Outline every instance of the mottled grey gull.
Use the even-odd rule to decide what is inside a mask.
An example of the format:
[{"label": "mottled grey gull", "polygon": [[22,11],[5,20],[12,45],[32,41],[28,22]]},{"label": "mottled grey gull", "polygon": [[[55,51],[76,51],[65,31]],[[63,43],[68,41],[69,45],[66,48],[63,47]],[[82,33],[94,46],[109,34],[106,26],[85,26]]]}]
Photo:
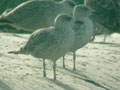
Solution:
[{"label": "mottled grey gull", "polygon": [[43,1],[37,0],[31,0],[26,2],[25,2],[21,4],[7,13],[6,13],[0,17],[0,21],[2,22],[3,21],[9,22],[11,23],[7,23],[10,25],[17,28],[30,31],[32,32],[37,29],[41,28],[45,28],[50,26],[53,25],[54,25],[54,20],[57,15],[61,13],[65,13],[72,14],[73,8],[74,10],[75,3],[71,0],[64,0],[60,2],[53,1],[45,0],[47,1],[41,0]]},{"label": "mottled grey gull", "polygon": [[61,56],[65,55],[65,53],[69,51],[73,44],[74,43],[75,35],[74,31],[73,31],[71,26],[73,21],[73,19],[71,15],[66,14],[62,14],[58,16],[57,17],[55,20],[55,27],[46,28],[37,30],[38,31],[33,32],[28,41],[23,48],[22,48],[18,51],[13,51],[8,53],[23,54],[30,54],[35,57],[38,58],[42,58],[43,60],[43,67],[44,71],[43,72],[43,76],[46,77],[45,64],[45,59],[49,59],[49,60],[53,61],[54,78],[56,81],[56,62]]},{"label": "mottled grey gull", "polygon": [[[73,70],[77,69],[75,67],[76,53],[75,55],[76,50],[80,49],[81,48],[87,44],[93,35],[94,29],[92,21],[89,19],[89,16],[92,15],[93,10],[89,7],[84,5],[78,5],[78,7],[77,5],[73,11],[73,17],[76,19],[74,25],[73,24],[73,29],[75,33],[75,41],[71,49],[70,50],[72,53],[73,51]],[[63,55],[63,66],[65,69],[65,64],[64,57]]]}]

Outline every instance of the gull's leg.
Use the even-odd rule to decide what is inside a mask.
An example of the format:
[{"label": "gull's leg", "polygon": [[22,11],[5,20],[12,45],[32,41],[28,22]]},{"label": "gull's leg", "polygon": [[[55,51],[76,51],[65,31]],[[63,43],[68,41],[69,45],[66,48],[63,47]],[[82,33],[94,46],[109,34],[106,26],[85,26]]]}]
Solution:
[{"label": "gull's leg", "polygon": [[53,64],[53,70],[54,76],[54,80],[56,80],[56,61],[54,61]]},{"label": "gull's leg", "polygon": [[73,70],[76,70],[76,62],[75,64],[76,58],[76,54],[74,50],[73,55]]},{"label": "gull's leg", "polygon": [[45,59],[43,59],[43,77],[46,77],[46,68]]},{"label": "gull's leg", "polygon": [[96,36],[95,30],[98,28],[94,29],[94,31],[92,36],[90,40],[90,41],[94,41]]},{"label": "gull's leg", "polygon": [[63,57],[63,68],[65,68],[65,54]]},{"label": "gull's leg", "polygon": [[103,42],[105,42],[107,37],[108,31],[106,29],[104,37]]}]

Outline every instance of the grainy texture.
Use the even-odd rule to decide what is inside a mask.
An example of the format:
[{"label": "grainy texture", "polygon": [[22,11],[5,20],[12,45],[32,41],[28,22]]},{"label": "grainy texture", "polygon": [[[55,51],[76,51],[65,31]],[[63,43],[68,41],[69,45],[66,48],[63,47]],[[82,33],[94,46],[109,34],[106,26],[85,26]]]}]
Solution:
[{"label": "grainy texture", "polygon": [[[114,35],[109,36],[105,44],[103,43],[96,43],[102,41],[103,36],[96,36],[95,43],[90,43],[88,44],[77,52],[77,70],[75,71],[71,70],[72,68],[72,55],[70,52],[66,57],[66,69],[62,69],[62,61],[61,59],[57,61],[57,81],[52,81],[53,77],[52,64],[50,61],[46,61],[46,68],[48,77],[47,79],[43,78],[42,73],[43,68],[42,65],[42,59],[39,60],[31,56],[25,55],[11,55],[7,53],[9,51],[19,49],[19,47],[23,45],[23,42],[27,40],[30,35],[28,34],[18,34],[0,33],[0,86],[4,85],[0,89],[3,88],[3,87],[9,88],[8,90],[119,90],[120,88],[120,35],[112,34]],[[5,89],[5,88],[3,90],[7,90]]]},{"label": "grainy texture", "polygon": [[20,53],[26,54],[30,54],[38,58],[48,59],[52,60],[56,60],[66,53],[71,47],[73,45],[75,34],[74,36],[74,31],[73,31],[71,26],[72,24],[72,16],[64,14],[57,16],[55,23],[56,22],[54,27],[46,28],[37,30],[34,32],[32,34],[25,45],[19,52]]},{"label": "grainy texture", "polygon": [[[83,5],[79,5],[77,6],[76,6],[73,12],[73,16],[76,20],[74,25],[73,28],[73,29],[75,33],[75,40],[73,45],[70,50],[72,53],[73,51],[73,69],[75,70],[76,52],[75,54],[76,50],[77,50],[81,48],[88,43],[93,35],[94,29],[92,21],[89,19],[89,17],[92,13],[92,9],[90,7]],[[64,56],[63,59],[63,67],[65,67],[64,62]]]},{"label": "grainy texture", "polygon": [[1,17],[1,21],[4,20],[11,22],[10,24],[15,27],[27,30],[32,32],[37,29],[41,28],[45,28],[50,26],[53,25],[54,25],[54,20],[57,15],[61,13],[67,13],[72,14],[73,9],[75,5],[74,2],[73,2],[69,0],[61,1],[62,2],[48,1],[50,0],[46,1],[42,1],[36,0],[35,1],[31,1],[25,2],[21,4],[9,12],[10,13],[5,14]]},{"label": "grainy texture", "polygon": [[18,5],[26,1],[29,1],[27,0],[15,0],[17,1],[13,0],[0,0],[0,16],[6,9],[13,8],[14,8]]},{"label": "grainy texture", "polygon": [[[12,9],[16,7],[20,4],[24,2],[28,1],[30,0],[15,0],[17,1],[13,0],[1,0],[0,3],[0,15],[6,10],[11,8]],[[50,0],[53,1],[60,1],[58,0]],[[41,1],[43,0],[39,0]]]},{"label": "grainy texture", "polygon": [[76,19],[76,21],[74,26],[73,29],[75,32],[75,41],[72,48],[71,47],[71,51],[73,51],[73,52],[82,47],[86,44],[88,43],[91,38],[93,34],[94,30],[93,24],[89,17],[92,13],[91,9],[89,7],[82,5],[80,5],[78,6],[74,9],[74,11],[73,15]]},{"label": "grainy texture", "polygon": [[63,14],[61,14],[57,16],[55,20],[55,25],[54,27],[46,28],[41,29],[37,30],[34,32],[32,34],[25,45],[18,51],[9,52],[9,53],[20,54],[29,54],[37,58],[42,58],[44,62],[43,66],[44,68],[44,75],[42,75],[46,77],[45,66],[45,59],[47,59],[53,61],[54,77],[55,80],[56,78],[56,62],[60,57],[64,55],[69,51],[73,44],[75,39],[75,35],[73,30],[72,29],[71,25],[73,20],[71,15]]}]

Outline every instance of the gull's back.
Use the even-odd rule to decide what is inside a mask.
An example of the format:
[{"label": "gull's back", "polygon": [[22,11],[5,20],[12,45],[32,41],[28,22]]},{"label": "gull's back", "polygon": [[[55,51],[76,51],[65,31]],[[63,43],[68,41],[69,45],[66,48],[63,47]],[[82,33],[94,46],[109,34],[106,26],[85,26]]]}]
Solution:
[{"label": "gull's back", "polygon": [[53,1],[42,1],[36,0],[34,1],[29,1],[22,4],[17,7],[9,12],[9,13],[5,15],[7,16],[4,16],[5,19],[10,21],[17,25],[17,26],[24,27],[24,28],[34,30],[40,28],[51,26],[51,24],[55,23],[54,22],[54,19],[58,14],[60,12],[59,8],[59,4],[57,2]]},{"label": "gull's back", "polygon": [[44,43],[47,39],[50,32],[50,31],[54,29],[53,27],[49,28],[43,29],[45,28],[37,30],[31,34],[30,38],[29,39],[26,43],[24,47],[23,47],[21,52],[24,54],[31,54],[34,50],[36,47],[37,46],[42,43]]},{"label": "gull's back", "polygon": [[73,46],[70,51],[72,51],[72,52],[80,48],[81,48],[88,43],[91,38],[91,37],[93,34],[94,30],[92,21],[88,18],[87,18],[83,20],[77,20],[73,27],[73,29],[75,32],[75,41],[73,45]]}]

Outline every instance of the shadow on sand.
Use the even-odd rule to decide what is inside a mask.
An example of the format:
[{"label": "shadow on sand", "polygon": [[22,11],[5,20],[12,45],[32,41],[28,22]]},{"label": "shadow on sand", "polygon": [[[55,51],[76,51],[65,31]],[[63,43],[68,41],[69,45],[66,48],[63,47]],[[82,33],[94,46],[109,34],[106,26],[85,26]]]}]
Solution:
[{"label": "shadow on sand", "polygon": [[108,42],[90,42],[93,44],[99,44],[108,45],[110,47],[120,47],[120,43],[116,43]]},{"label": "shadow on sand", "polygon": [[47,80],[51,82],[64,89],[65,90],[75,90],[75,89],[68,85],[64,83],[57,80],[56,81],[52,79],[48,79],[47,77]]},{"label": "shadow on sand", "polygon": [[[87,82],[92,84],[98,87],[102,88],[106,90],[111,90],[106,87],[100,84],[98,84],[100,83],[93,80],[89,79],[89,77],[88,77],[80,71],[76,71],[65,68],[64,70],[69,71],[67,72],[71,73],[71,76],[76,77],[74,78],[80,79]],[[80,73],[79,74],[79,72],[80,72]]]},{"label": "shadow on sand", "polygon": [[2,81],[0,79],[0,90],[13,90],[13,89]]},{"label": "shadow on sand", "polygon": [[94,44],[98,44],[111,45],[119,45],[120,47],[120,43],[116,43],[108,42],[90,42],[90,43]]}]

